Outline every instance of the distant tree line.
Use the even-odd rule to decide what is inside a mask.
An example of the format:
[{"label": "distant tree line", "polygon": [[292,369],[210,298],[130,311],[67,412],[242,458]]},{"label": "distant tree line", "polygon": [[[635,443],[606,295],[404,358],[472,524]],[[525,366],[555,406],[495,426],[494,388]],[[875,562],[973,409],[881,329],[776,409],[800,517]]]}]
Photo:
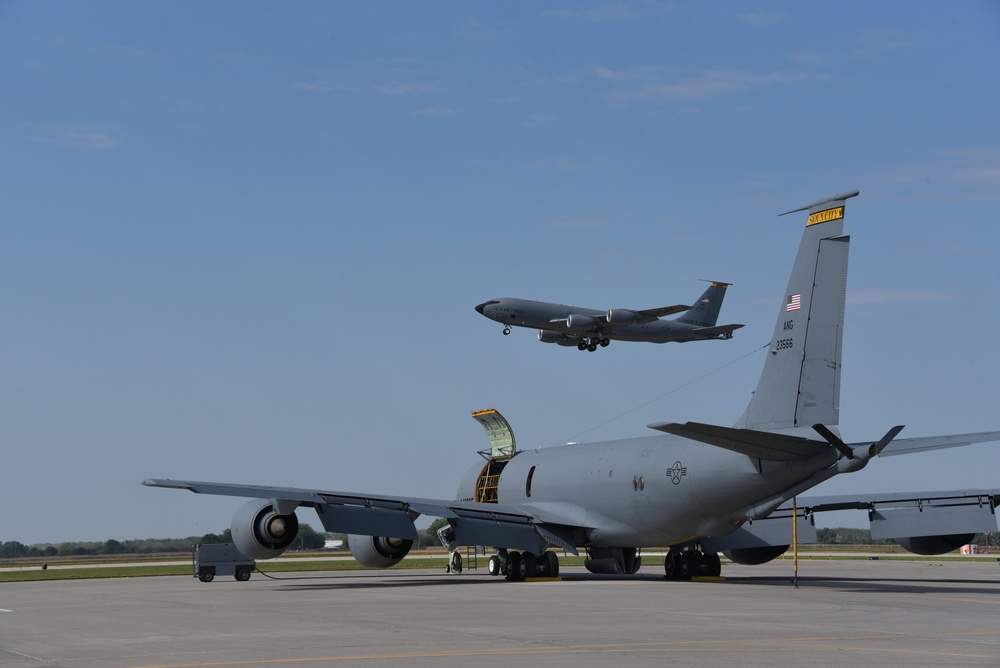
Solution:
[{"label": "distant tree line", "polygon": [[[146,554],[191,552],[193,544],[232,543],[231,530],[227,528],[220,534],[210,533],[200,536],[172,539],[137,539],[121,541],[112,539],[102,542],[67,542],[56,544],[45,544],[25,545],[17,541],[0,542],[0,559],[9,559],[27,557],[68,557],[72,556]],[[324,549],[327,534],[314,531],[308,524],[301,524],[297,538],[289,550],[296,551]]]},{"label": "distant tree line", "polygon": [[[147,554],[190,552],[194,544],[232,543],[231,531],[227,528],[221,534],[209,533],[201,536],[173,539],[140,539],[120,541],[112,539],[102,542],[66,542],[58,544],[45,544],[25,545],[17,541],[0,542],[0,559],[68,557],[73,556]],[[827,545],[891,545],[897,542],[890,539],[872,539],[870,529],[842,528],[817,528],[817,543]],[[325,533],[317,532],[308,524],[302,524],[290,551],[323,550],[327,540],[341,540],[341,549],[347,549],[346,534]],[[436,531],[445,524],[446,520],[438,519],[427,528],[419,532],[413,548],[422,549],[441,547]],[[971,542],[985,549],[987,545],[1000,552],[1000,532],[975,535]]]}]

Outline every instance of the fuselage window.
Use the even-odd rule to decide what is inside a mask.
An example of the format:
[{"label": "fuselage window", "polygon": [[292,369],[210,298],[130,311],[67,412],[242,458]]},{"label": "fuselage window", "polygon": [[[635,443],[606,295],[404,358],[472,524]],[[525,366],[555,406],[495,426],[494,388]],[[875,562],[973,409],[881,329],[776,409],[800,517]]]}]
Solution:
[{"label": "fuselage window", "polygon": [[533,475],[536,467],[532,466],[529,471],[526,482],[526,497],[531,497],[531,487]]}]

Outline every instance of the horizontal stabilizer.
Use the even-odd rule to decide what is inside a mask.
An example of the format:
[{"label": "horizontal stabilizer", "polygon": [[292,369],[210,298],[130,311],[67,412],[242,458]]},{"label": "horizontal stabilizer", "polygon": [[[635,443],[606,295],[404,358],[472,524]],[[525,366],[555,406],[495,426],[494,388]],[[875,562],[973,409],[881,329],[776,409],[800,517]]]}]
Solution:
[{"label": "horizontal stabilizer", "polygon": [[756,458],[772,461],[789,461],[808,458],[824,452],[831,447],[828,443],[812,440],[802,437],[752,430],[732,428],[693,422],[681,423],[655,423],[648,425],[650,428],[737,452]]},{"label": "horizontal stabilizer", "polygon": [[939,449],[964,446],[977,443],[1000,441],[1000,431],[947,435],[934,437],[921,437],[895,440],[885,448],[884,452],[880,451],[878,456],[890,456]]},{"label": "horizontal stabilizer", "polygon": [[692,332],[700,336],[710,337],[725,336],[730,334],[735,330],[743,327],[743,324],[730,324],[718,326],[695,328]]}]

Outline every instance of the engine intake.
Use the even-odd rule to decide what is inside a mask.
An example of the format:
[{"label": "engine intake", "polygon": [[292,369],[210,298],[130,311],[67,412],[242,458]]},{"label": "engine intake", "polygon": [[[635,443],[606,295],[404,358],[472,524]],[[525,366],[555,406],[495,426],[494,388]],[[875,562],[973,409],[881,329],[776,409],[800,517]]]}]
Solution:
[{"label": "engine intake", "polygon": [[414,540],[350,534],[348,538],[348,546],[355,559],[365,567],[382,569],[392,567],[401,561],[408,553],[412,547]]},{"label": "engine intake", "polygon": [[231,532],[233,541],[241,553],[252,559],[258,560],[275,558],[287,550],[297,536],[299,523],[295,512],[285,515],[279,514],[274,510],[271,501],[257,499],[248,502],[238,509],[231,523]]}]

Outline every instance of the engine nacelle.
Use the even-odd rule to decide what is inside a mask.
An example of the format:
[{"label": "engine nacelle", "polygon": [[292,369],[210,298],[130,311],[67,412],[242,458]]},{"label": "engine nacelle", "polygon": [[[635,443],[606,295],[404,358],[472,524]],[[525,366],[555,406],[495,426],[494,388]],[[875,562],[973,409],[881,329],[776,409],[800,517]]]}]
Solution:
[{"label": "engine nacelle", "polygon": [[372,536],[349,534],[348,539],[348,546],[354,558],[361,564],[367,567],[380,569],[392,567],[404,558],[412,547],[413,541],[409,539],[387,538]]},{"label": "engine nacelle", "polygon": [[895,539],[902,547],[911,553],[928,556],[945,554],[969,543],[975,534],[960,534],[899,538]]},{"label": "engine nacelle", "polygon": [[624,575],[636,574],[641,566],[641,557],[637,555],[636,548],[593,547],[588,550],[589,558],[585,560],[584,565],[589,572],[597,574]]},{"label": "engine nacelle", "polygon": [[637,319],[637,314],[633,311],[625,309],[610,309],[607,314],[607,319],[610,324],[619,325],[629,325],[634,323]]},{"label": "engine nacelle", "polygon": [[270,559],[279,556],[292,544],[298,533],[298,519],[294,512],[284,515],[275,512],[270,501],[256,499],[248,502],[239,508],[231,523],[232,540],[241,553],[254,560]]},{"label": "engine nacelle", "polygon": [[569,314],[567,318],[567,327],[572,330],[590,330],[596,328],[596,321],[594,317],[581,314]]},{"label": "engine nacelle", "polygon": [[744,565],[759,565],[770,561],[784,554],[788,549],[790,545],[771,545],[767,546],[746,548],[739,548],[723,551],[724,555],[733,562]]},{"label": "engine nacelle", "polygon": [[544,343],[554,343],[562,346],[571,347],[576,347],[581,339],[579,337],[571,336],[556,331],[541,329],[538,332],[538,340]]}]

